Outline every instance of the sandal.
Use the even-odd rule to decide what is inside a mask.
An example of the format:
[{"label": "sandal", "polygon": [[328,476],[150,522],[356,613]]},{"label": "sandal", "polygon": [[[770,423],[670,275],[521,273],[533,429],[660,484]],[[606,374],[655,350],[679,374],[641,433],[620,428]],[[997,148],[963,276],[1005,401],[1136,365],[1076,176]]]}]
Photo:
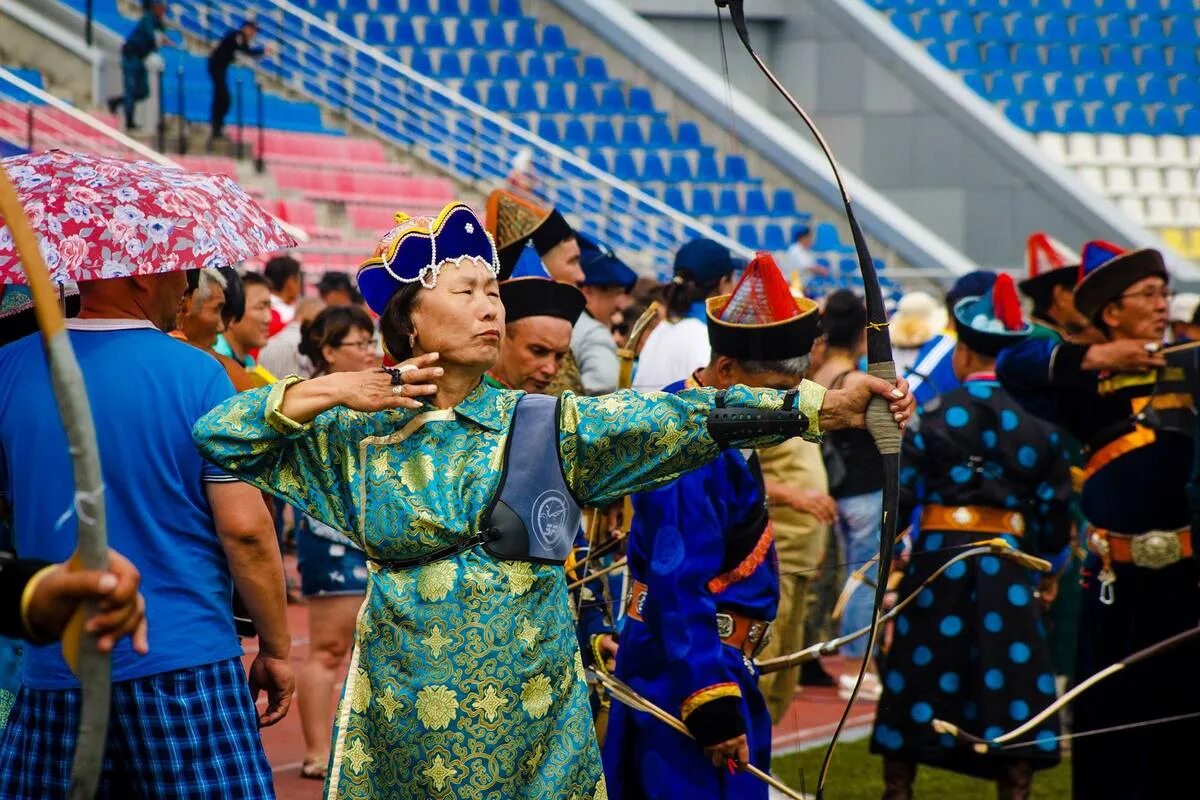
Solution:
[{"label": "sandal", "polygon": [[323,781],[326,777],[327,767],[327,762],[315,759],[305,759],[300,769],[300,777],[306,779],[319,780]]}]

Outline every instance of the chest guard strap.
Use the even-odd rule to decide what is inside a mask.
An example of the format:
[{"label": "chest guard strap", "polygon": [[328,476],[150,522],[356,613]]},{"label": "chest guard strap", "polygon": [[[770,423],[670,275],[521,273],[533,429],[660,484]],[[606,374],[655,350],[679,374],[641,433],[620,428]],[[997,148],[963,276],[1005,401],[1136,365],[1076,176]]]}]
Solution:
[{"label": "chest guard strap", "polygon": [[485,517],[482,528],[491,534],[483,546],[488,553],[499,559],[558,564],[564,563],[571,551],[580,523],[582,512],[569,491],[560,465],[557,398],[541,395],[526,395],[517,402],[507,444],[504,472],[499,489]]}]

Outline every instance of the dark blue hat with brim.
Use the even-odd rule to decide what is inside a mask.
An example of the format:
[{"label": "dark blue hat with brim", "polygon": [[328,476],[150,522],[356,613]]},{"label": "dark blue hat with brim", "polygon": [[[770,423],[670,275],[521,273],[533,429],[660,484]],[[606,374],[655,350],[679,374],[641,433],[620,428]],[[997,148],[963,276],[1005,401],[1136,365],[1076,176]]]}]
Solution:
[{"label": "dark blue hat with brim", "polygon": [[961,299],[968,297],[979,297],[988,293],[995,283],[997,275],[994,271],[978,270],[963,275],[958,278],[947,293],[946,297],[948,306],[954,307]]},{"label": "dark blue hat with brim", "polygon": [[581,265],[584,275],[583,285],[603,287],[618,286],[629,292],[637,282],[637,274],[615,255],[608,246],[580,232],[577,236],[581,251]]},{"label": "dark blue hat with brim", "polygon": [[686,243],[677,252],[674,262],[675,276],[688,277],[701,284],[714,282],[725,276],[730,275],[745,266],[745,261],[734,257],[728,248],[712,240],[704,238],[697,238]]}]

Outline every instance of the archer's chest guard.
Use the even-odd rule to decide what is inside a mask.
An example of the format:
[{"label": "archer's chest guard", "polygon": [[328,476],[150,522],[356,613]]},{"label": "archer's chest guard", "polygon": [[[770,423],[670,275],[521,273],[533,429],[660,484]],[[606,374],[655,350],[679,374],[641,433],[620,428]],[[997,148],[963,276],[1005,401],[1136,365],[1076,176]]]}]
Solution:
[{"label": "archer's chest guard", "polygon": [[499,488],[484,518],[482,528],[490,534],[482,546],[495,558],[562,565],[570,554],[580,523],[582,512],[569,491],[562,471],[558,447],[558,399],[543,395],[527,395],[518,400],[507,442],[503,474]]}]

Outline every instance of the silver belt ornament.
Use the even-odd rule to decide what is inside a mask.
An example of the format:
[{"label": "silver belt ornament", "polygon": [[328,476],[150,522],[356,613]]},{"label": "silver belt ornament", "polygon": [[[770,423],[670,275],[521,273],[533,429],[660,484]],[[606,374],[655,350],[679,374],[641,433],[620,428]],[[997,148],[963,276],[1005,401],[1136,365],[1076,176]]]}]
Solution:
[{"label": "silver belt ornament", "polygon": [[[1110,532],[1109,536],[1126,536],[1130,539],[1132,563],[1136,566],[1156,570],[1170,566],[1182,560],[1183,554],[1178,531],[1150,531],[1145,533],[1129,536]],[[1114,585],[1116,581],[1115,571],[1110,567],[1105,566],[1097,576],[1100,582],[1099,601],[1106,605],[1112,605],[1115,599]],[[1102,536],[1092,536],[1092,543],[1095,550],[1102,556],[1108,556],[1111,549],[1108,541]]]}]

